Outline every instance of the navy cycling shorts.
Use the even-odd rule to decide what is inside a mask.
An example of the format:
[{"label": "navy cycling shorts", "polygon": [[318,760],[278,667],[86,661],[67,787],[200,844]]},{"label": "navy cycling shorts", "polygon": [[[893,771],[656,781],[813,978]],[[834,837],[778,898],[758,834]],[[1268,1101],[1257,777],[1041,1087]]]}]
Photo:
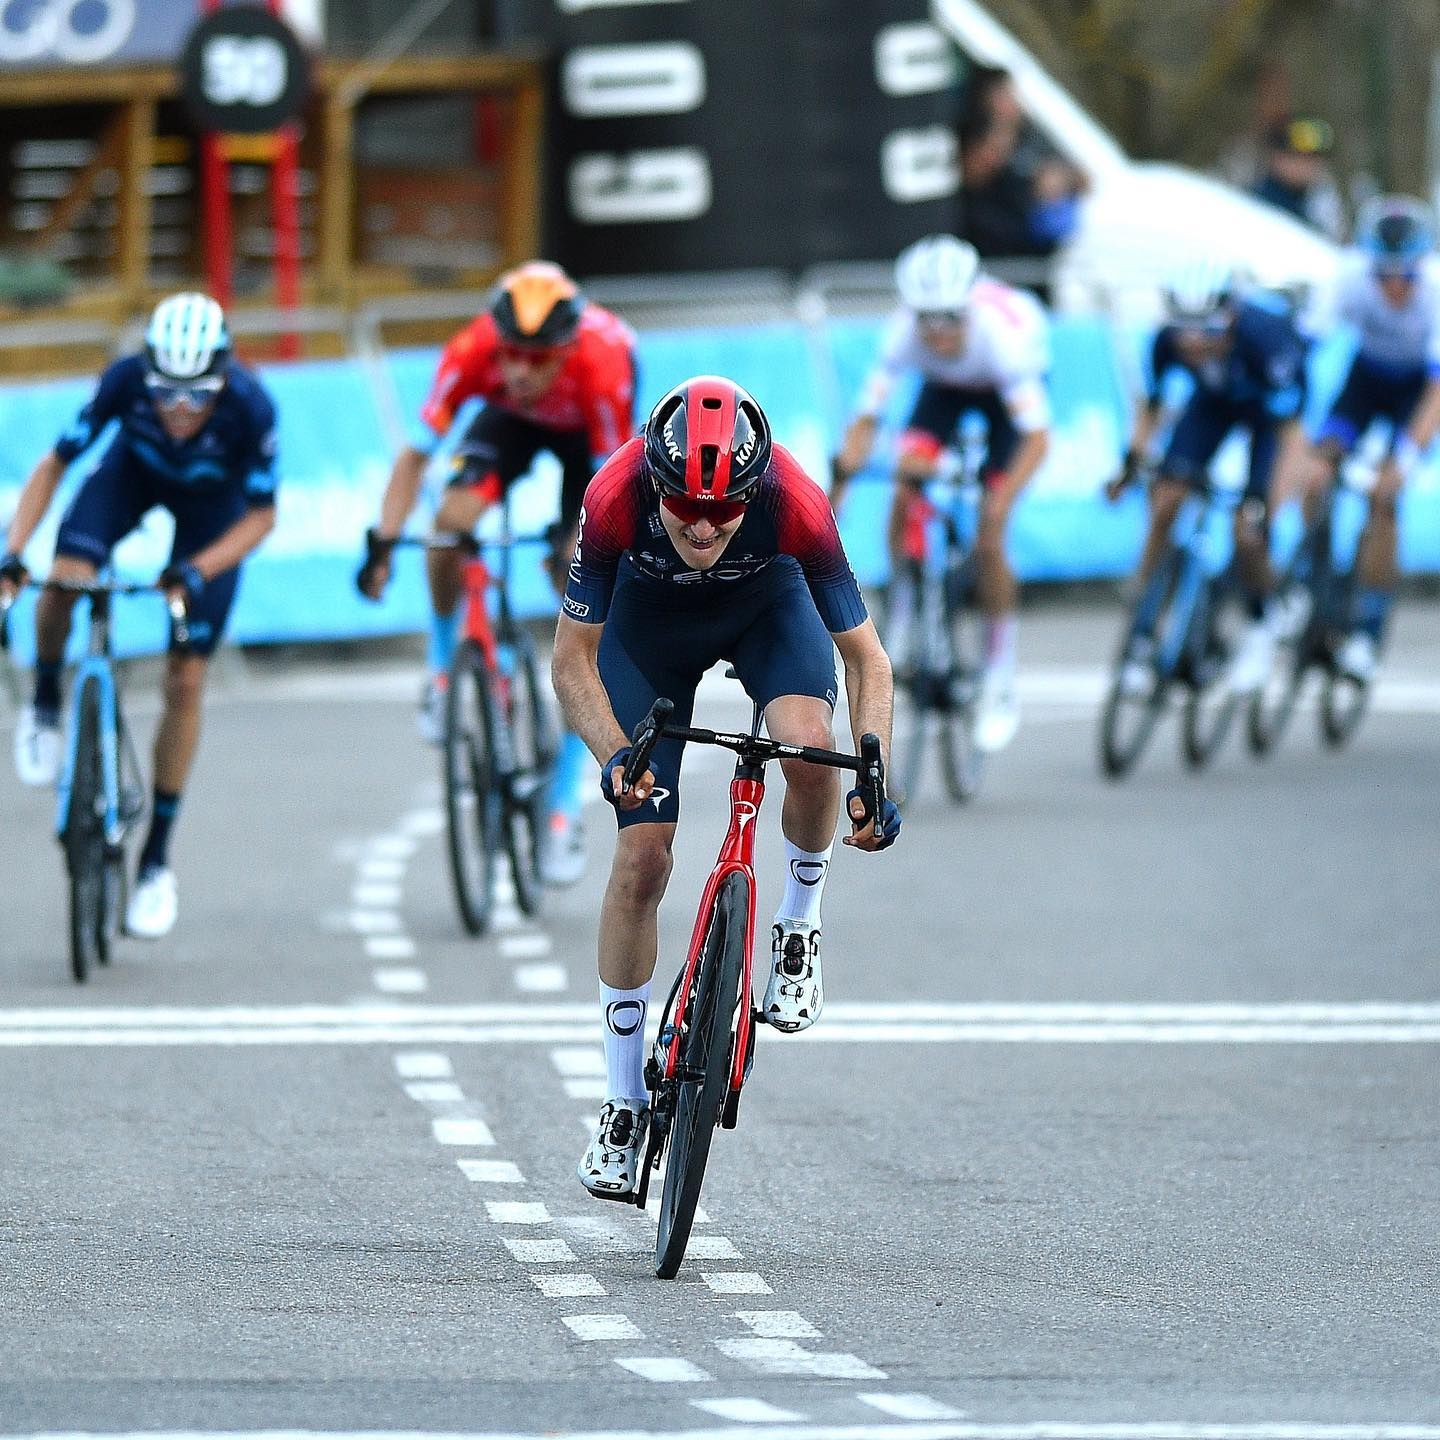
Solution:
[{"label": "navy cycling shorts", "polygon": [[[63,516],[57,537],[56,554],[89,561],[98,567],[105,566],[115,545],[138,526],[147,512],[158,506],[169,510],[176,520],[170,563],[186,561],[242,518],[249,508],[241,493],[183,495],[170,486],[160,486],[120,441],[111,445],[93,472],[83,482]],[[208,581],[189,614],[189,652],[210,655],[219,642],[235,597],[238,575],[237,568]]]},{"label": "navy cycling shorts", "polygon": [[1280,423],[1254,408],[1234,405],[1203,391],[1196,391],[1178,420],[1160,468],[1161,475],[1198,489],[1205,484],[1211,464],[1222,444],[1236,427],[1248,430],[1251,435],[1249,469],[1244,498],[1267,500],[1279,439]]},{"label": "navy cycling shorts", "polygon": [[1426,388],[1428,377],[1424,369],[1392,370],[1377,366],[1358,355],[1352,364],[1343,387],[1316,436],[1316,443],[1335,442],[1343,452],[1348,452],[1376,420],[1387,421],[1392,429],[1392,443],[1409,423]]},{"label": "navy cycling shorts", "polygon": [[495,476],[502,498],[519,479],[529,473],[538,454],[549,451],[562,466],[560,525],[567,536],[577,523],[584,495],[595,468],[586,430],[560,430],[517,416],[492,406],[485,406],[467,428],[457,450],[466,460],[448,484],[466,487],[485,483],[490,476]]},{"label": "navy cycling shorts", "polygon": [[[749,697],[763,707],[780,696],[797,695],[821,698],[833,709],[838,695],[833,642],[815,607],[797,563],[782,556],[746,581],[706,583],[703,594],[687,594],[675,583],[650,580],[622,564],[599,646],[599,671],[619,725],[630,735],[660,695],[675,702],[674,724],[686,725],[692,720],[695,691],[703,674],[720,660],[733,664]],[[619,825],[677,822],[683,743],[666,739],[657,746],[650,766],[658,784],[653,797],[637,810],[617,813]]]},{"label": "navy cycling shorts", "polygon": [[957,441],[963,420],[974,415],[984,421],[986,452],[982,466],[982,479],[987,483],[1004,472],[1018,447],[1020,437],[1004,400],[995,389],[968,389],[925,381],[918,393],[902,437],[902,446],[920,450],[934,458],[947,446]]}]

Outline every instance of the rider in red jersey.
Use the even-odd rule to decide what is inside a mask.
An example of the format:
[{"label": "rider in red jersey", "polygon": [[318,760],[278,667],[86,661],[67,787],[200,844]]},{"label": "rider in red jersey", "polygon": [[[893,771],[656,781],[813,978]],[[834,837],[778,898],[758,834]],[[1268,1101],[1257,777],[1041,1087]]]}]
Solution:
[{"label": "rider in red jersey", "polygon": [[[844,662],[852,735],[875,732],[888,754],[893,697],[891,669],[844,552],[827,498],[784,447],[773,443],[768,421],[752,397],[729,380],[703,375],[676,387],[657,404],[641,437],[629,441],[600,469],[586,493],[579,538],[556,635],[553,680],[566,714],[602,767],[602,790],[617,810],[620,833],[601,914],[599,960],[608,1084],[597,1135],[579,1165],[580,1180],[593,1194],[621,1199],[633,1192],[648,1115],[643,1075],[645,1015],[657,952],[657,914],[668,878],[678,812],[682,742],[661,740],[646,774],[628,793],[621,789],[631,732],[659,695],[675,702],[674,724],[689,724],[699,678],[718,660],[731,661],[751,698],[764,709],[768,734],[783,742],[831,748],[837,647]],[[839,779],[833,770],[787,760],[782,820],[787,866],[785,888],[773,926],[771,972],[761,1009],[769,1023],[785,1032],[807,1029],[821,1012],[820,908],[840,806]],[[850,792],[851,846],[876,851],[894,842],[901,823],[892,802],[877,822],[865,822],[858,792]]]}]

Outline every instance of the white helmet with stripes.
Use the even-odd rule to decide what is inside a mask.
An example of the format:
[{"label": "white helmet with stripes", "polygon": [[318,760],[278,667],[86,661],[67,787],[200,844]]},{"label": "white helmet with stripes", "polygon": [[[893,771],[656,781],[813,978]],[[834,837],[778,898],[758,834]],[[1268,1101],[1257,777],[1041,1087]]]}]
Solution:
[{"label": "white helmet with stripes", "polygon": [[216,301],[201,293],[180,293],[164,300],[154,309],[145,334],[145,350],[150,369],[166,380],[183,382],[222,375],[230,357],[230,338],[224,312]]},{"label": "white helmet with stripes", "polygon": [[1227,262],[1211,257],[1195,260],[1188,260],[1174,267],[1165,278],[1163,286],[1164,301],[1170,320],[1182,325],[1209,326],[1228,319],[1227,308],[1233,300],[1237,287],[1237,278],[1233,267]]},{"label": "white helmet with stripes", "polygon": [[903,305],[916,312],[960,312],[966,307],[979,270],[979,257],[974,247],[952,235],[941,234],[926,237],[905,249],[897,259],[895,273],[896,283]]}]

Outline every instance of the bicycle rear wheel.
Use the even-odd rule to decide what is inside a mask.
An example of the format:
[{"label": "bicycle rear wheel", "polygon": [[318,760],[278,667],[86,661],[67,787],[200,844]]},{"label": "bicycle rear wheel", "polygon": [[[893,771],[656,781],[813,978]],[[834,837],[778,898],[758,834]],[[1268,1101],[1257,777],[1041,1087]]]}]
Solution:
[{"label": "bicycle rear wheel", "polygon": [[1320,710],[1320,728],[1322,738],[1331,749],[1342,749],[1357,731],[1367,709],[1370,695],[1370,685],[1356,680],[1332,670],[1327,674],[1322,687]]},{"label": "bicycle rear wheel", "polygon": [[680,1067],[661,1198],[656,1250],[656,1273],[659,1278],[674,1278],[683,1259],[702,1185],[710,1147],[728,1088],[732,1055],[732,1029],[739,992],[749,916],[749,886],[744,874],[733,871],[723,882],[715,900],[687,1011],[680,1049]]},{"label": "bicycle rear wheel", "polygon": [[1181,552],[1172,548],[1164,557],[1133,606],[1101,716],[1100,727],[1100,755],[1102,772],[1109,778],[1122,778],[1134,767],[1146,747],[1163,708],[1167,687],[1167,680],[1157,669],[1147,690],[1133,691],[1126,686],[1124,673],[1131,642],[1142,614],[1149,618],[1149,634],[1163,633],[1161,622],[1173,601],[1182,563]]},{"label": "bicycle rear wheel", "polygon": [[71,975],[78,984],[86,981],[92,960],[100,961],[102,948],[108,960],[108,940],[105,899],[106,843],[104,831],[104,788],[101,725],[101,688],[99,678],[92,676],[84,679],[76,704],[77,729],[70,795],[62,838],[69,877],[69,930]]},{"label": "bicycle rear wheel", "polygon": [[966,803],[978,794],[983,774],[984,756],[975,742],[975,724],[982,673],[983,645],[978,611],[962,597],[946,593],[948,639],[951,663],[938,730],[941,766],[947,792],[954,803]]},{"label": "bicycle rear wheel", "polygon": [[493,906],[494,861],[500,842],[501,805],[495,782],[494,749],[494,713],[490,673],[479,647],[467,640],[458,648],[452,665],[447,696],[442,760],[450,867],[457,904],[464,927],[471,935],[483,935],[489,924]]},{"label": "bicycle rear wheel", "polygon": [[557,747],[554,725],[540,679],[539,664],[534,644],[526,633],[518,632],[508,640],[514,655],[514,667],[508,681],[508,709],[513,767],[506,814],[506,839],[519,908],[528,916],[540,911],[544,890],[540,877],[540,851],[545,839],[549,793]]},{"label": "bicycle rear wheel", "polygon": [[1188,768],[1197,771],[1206,767],[1222,747],[1240,707],[1240,697],[1227,682],[1225,672],[1228,659],[1235,648],[1237,609],[1223,579],[1213,580],[1192,619],[1192,640],[1189,647],[1190,685],[1183,712],[1182,753]]}]

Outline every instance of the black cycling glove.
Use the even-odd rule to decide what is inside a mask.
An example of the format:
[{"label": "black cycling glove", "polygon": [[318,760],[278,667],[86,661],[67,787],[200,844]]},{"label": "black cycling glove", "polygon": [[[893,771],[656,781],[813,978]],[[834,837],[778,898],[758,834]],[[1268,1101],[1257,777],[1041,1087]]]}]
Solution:
[{"label": "black cycling glove", "polygon": [[157,587],[163,590],[179,587],[184,589],[187,607],[193,608],[203,593],[206,581],[196,566],[188,561],[170,564],[158,577]]},{"label": "black cycling glove", "polygon": [[29,580],[29,572],[20,556],[14,552],[6,552],[0,559],[0,580],[8,581],[18,589]]},{"label": "black cycling glove", "polygon": [[381,537],[373,527],[365,531],[366,556],[355,576],[355,586],[364,599],[378,600],[379,596],[370,592],[380,566],[388,564],[395,546],[395,539]]}]

